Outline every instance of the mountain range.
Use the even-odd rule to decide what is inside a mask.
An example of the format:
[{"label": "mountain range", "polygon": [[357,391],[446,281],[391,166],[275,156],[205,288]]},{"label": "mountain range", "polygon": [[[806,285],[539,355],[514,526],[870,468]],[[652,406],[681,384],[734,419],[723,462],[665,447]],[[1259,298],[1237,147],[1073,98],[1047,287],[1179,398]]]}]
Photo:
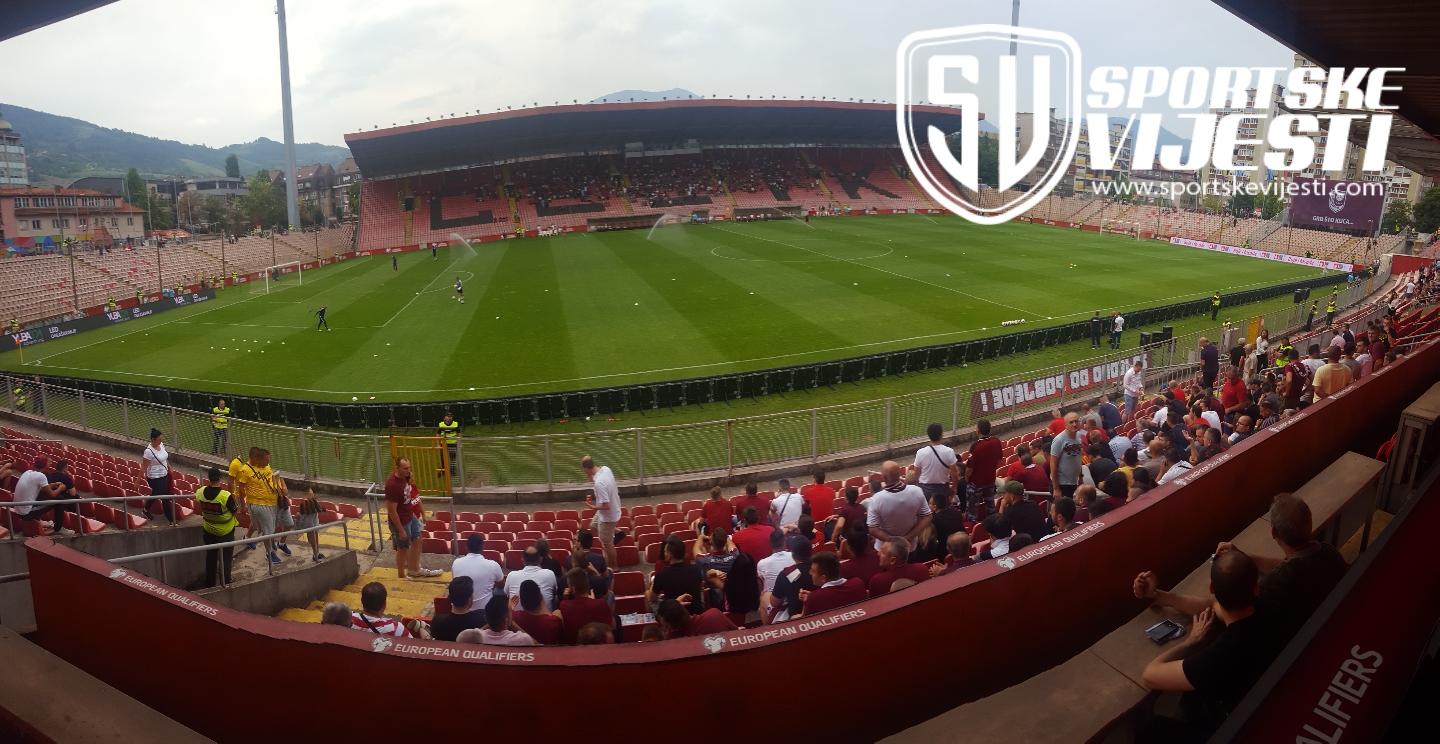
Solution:
[{"label": "mountain range", "polygon": [[[143,177],[170,176],[224,176],[226,156],[234,154],[238,157],[242,174],[248,176],[261,169],[283,169],[283,143],[262,137],[250,142],[218,148],[182,143],[100,126],[79,119],[51,114],[11,104],[0,103],[0,117],[9,121],[26,149],[30,183],[68,182],[89,175],[122,175],[131,167],[136,167]],[[350,155],[348,148],[317,143],[296,143],[297,164],[324,162],[337,165]]]}]

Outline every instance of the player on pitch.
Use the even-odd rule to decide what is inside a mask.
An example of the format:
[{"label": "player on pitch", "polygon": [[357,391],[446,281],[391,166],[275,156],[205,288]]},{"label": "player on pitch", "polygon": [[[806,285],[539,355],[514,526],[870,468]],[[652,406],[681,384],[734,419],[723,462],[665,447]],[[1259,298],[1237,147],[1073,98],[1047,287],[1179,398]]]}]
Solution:
[{"label": "player on pitch", "polygon": [[464,304],[463,291],[463,285],[458,275],[455,280],[455,286],[454,284],[455,294],[454,298],[458,300],[462,304]]},{"label": "player on pitch", "polygon": [[330,331],[326,318],[326,314],[328,307],[327,305],[323,305],[312,314],[317,316],[318,320],[317,325],[317,331],[321,330],[322,325],[325,331]]}]

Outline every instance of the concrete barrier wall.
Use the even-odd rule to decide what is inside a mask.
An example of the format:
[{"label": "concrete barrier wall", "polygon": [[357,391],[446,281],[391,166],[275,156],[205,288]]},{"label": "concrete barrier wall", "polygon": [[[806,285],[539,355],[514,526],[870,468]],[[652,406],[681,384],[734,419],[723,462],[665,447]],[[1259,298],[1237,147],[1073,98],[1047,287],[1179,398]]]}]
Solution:
[{"label": "concrete barrier wall", "polygon": [[[1400,410],[1436,379],[1440,355],[1433,344],[1236,446],[1224,455],[1069,535],[1045,540],[1025,551],[814,618],[777,626],[658,643],[587,647],[502,648],[388,639],[337,627],[307,625],[242,613],[131,574],[40,537],[27,542],[41,646],[203,734],[225,742],[252,738],[223,718],[213,720],[193,703],[194,654],[172,653],[141,657],[122,639],[163,635],[222,658],[282,659],[352,680],[421,679],[434,714],[398,714],[393,706],[357,704],[354,686],[339,685],[313,690],[305,705],[274,707],[266,723],[296,740],[433,739],[454,736],[452,710],[487,710],[486,737],[530,737],[541,722],[551,731],[681,730],[700,741],[734,741],[734,704],[709,702],[699,691],[676,692],[675,686],[705,680],[804,679],[785,688],[786,709],[835,712],[851,686],[862,687],[853,714],[837,727],[792,729],[792,740],[836,742],[871,741],[1007,687],[1068,659],[1141,611],[1147,603],[1130,595],[1130,582],[1140,570],[1156,570],[1166,587],[1178,581],[1225,540],[1263,514],[1275,492],[1296,490],[1346,451],[1350,444],[1393,429]],[[614,694],[557,698],[577,677],[597,681]],[[76,595],[107,609],[107,632],[94,633],[93,617],[74,608]],[[840,676],[810,672],[823,659],[841,660]],[[872,674],[883,667],[896,671],[893,685]],[[865,679],[844,677],[845,670],[864,668]],[[344,715],[316,716],[315,709],[345,711]]]},{"label": "concrete barrier wall", "polygon": [[320,563],[311,563],[301,568],[272,576],[265,576],[251,582],[200,590],[196,593],[205,599],[238,611],[267,616],[273,615],[288,607],[304,607],[330,590],[340,589],[355,581],[359,575],[358,555],[353,550],[335,553]]}]

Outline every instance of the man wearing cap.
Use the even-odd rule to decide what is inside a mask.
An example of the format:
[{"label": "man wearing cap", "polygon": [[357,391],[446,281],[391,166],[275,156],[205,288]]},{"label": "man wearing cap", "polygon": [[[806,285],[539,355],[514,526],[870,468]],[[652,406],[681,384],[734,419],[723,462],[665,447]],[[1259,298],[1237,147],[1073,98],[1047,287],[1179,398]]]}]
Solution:
[{"label": "man wearing cap", "polygon": [[813,581],[809,571],[812,554],[812,547],[809,539],[797,534],[786,537],[786,544],[794,560],[794,564],[781,572],[777,578],[770,598],[769,609],[771,613],[770,624],[783,622],[803,612],[803,601],[800,597],[800,592],[813,590],[819,587]]},{"label": "man wearing cap", "polygon": [[932,514],[923,491],[919,487],[905,484],[899,464],[893,461],[887,461],[881,466],[885,484],[883,491],[867,500],[867,526],[878,550],[885,540],[895,537],[903,538],[913,550],[918,536],[932,522]]},{"label": "man wearing cap", "polygon": [[1007,483],[1003,494],[998,503],[998,510],[1009,518],[1015,532],[1028,534],[1033,538],[1037,539],[1049,533],[1045,525],[1045,517],[1039,505],[1025,495],[1023,485],[1019,482],[1013,480]]},{"label": "man wearing cap", "polygon": [[910,543],[903,539],[891,537],[885,541],[880,551],[880,563],[882,571],[871,578],[868,589],[870,598],[881,596],[889,593],[894,582],[903,578],[919,583],[930,578],[929,570],[923,563],[909,564]]}]

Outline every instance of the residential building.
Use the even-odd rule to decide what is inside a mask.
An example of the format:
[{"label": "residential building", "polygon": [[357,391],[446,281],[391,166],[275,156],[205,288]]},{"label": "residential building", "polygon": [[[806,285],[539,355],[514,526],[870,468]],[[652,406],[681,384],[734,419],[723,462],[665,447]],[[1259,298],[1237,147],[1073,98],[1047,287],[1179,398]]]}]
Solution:
[{"label": "residential building", "polygon": [[[1055,108],[1048,110],[1048,117],[1043,128],[1037,126],[1033,112],[1021,112],[1016,114],[1016,125],[1017,159],[1024,156],[1037,134],[1037,129],[1041,129],[1040,136],[1045,136],[1045,150],[1040,160],[1032,170],[1021,178],[1013,188],[1024,191],[1033,188],[1042,178],[1060,156],[1060,149],[1063,132],[1068,122],[1055,119]],[[1062,178],[1053,193],[1063,196],[1073,194],[1073,181]]]},{"label": "residential building", "polygon": [[126,202],[118,196],[108,195],[92,189],[26,187],[0,188],[0,239],[13,242],[28,239],[43,242],[46,237],[55,243],[76,239],[84,241],[110,239],[115,241],[144,240],[144,211]]},{"label": "residential building", "polygon": [[335,171],[334,167],[326,163],[297,166],[297,196],[302,212],[308,216],[311,206],[319,206],[326,222],[334,218],[333,190]]},{"label": "residential building", "polygon": [[0,113],[0,187],[22,187],[28,184],[28,175],[26,155],[19,133],[14,132],[9,122]]},{"label": "residential building", "polygon": [[1094,194],[1103,192],[1104,183],[1129,179],[1133,141],[1133,132],[1126,135],[1124,122],[1108,121],[1108,146],[1110,151],[1115,153],[1113,167],[1109,169],[1094,169],[1091,154],[1091,136],[1086,122],[1081,121],[1075,156],[1073,161],[1071,181],[1074,193]]},{"label": "residential building", "polygon": [[[1262,122],[1268,123],[1279,113],[1284,94],[1284,86],[1275,84],[1263,93],[1255,88],[1246,89],[1244,101],[1231,101],[1231,106],[1209,109],[1217,118],[1217,124],[1224,116],[1237,114],[1242,116],[1236,143],[1230,153],[1230,161],[1236,167],[1229,169],[1218,168],[1215,163],[1221,156],[1215,152],[1199,176],[1202,183],[1214,183],[1234,181],[1259,183],[1273,180],[1288,181],[1291,172],[1274,172],[1264,166],[1264,154],[1270,150],[1264,139],[1265,128]],[[1210,139],[1213,153],[1215,133],[1211,132]]]},{"label": "residential building", "polygon": [[351,185],[362,181],[362,175],[352,156],[344,160],[335,170],[334,174],[331,199],[335,208],[334,215],[335,219],[339,220],[356,217],[350,213],[348,192]]}]

